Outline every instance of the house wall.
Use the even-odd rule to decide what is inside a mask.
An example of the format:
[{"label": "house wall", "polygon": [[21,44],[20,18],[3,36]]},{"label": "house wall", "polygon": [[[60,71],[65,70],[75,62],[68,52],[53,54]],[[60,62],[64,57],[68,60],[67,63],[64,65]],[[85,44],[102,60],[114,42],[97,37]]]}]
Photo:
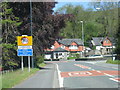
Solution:
[{"label": "house wall", "polygon": [[103,46],[112,46],[112,44],[110,40],[109,39],[105,39],[103,42]]},{"label": "house wall", "polygon": [[69,52],[53,52],[53,59],[67,59],[68,55]]}]

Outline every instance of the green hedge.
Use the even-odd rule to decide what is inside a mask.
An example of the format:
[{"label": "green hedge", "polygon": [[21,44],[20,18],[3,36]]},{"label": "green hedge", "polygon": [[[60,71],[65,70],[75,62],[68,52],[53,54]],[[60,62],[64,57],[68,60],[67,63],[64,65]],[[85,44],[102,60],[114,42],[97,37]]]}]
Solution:
[{"label": "green hedge", "polygon": [[76,59],[76,57],[68,57],[67,59],[69,60],[70,59]]}]

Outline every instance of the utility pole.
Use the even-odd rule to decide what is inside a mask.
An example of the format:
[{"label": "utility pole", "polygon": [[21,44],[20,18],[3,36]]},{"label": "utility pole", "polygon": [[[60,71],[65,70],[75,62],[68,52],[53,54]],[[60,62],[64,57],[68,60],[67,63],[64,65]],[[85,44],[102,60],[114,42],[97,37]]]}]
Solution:
[{"label": "utility pole", "polygon": [[[33,32],[32,29],[32,1],[30,0],[30,25],[31,37]],[[32,62],[32,68],[34,68],[34,65],[33,56],[31,56]]]}]

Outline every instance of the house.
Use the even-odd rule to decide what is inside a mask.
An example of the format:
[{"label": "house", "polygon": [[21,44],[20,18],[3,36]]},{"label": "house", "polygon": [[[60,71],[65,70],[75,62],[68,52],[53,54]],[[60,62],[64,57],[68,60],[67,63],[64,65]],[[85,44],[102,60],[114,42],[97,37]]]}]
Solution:
[{"label": "house", "polygon": [[69,58],[70,53],[78,53],[82,55],[83,49],[83,43],[81,39],[59,39],[61,40],[57,40],[54,42],[54,46],[53,44],[50,49],[46,48],[48,49],[45,49],[45,58],[48,59],[67,59],[68,56]]},{"label": "house", "polygon": [[102,55],[103,54],[111,54],[113,50],[115,47],[115,42],[114,38],[108,37],[92,37],[91,43],[91,47],[95,47],[95,49],[100,51]]}]

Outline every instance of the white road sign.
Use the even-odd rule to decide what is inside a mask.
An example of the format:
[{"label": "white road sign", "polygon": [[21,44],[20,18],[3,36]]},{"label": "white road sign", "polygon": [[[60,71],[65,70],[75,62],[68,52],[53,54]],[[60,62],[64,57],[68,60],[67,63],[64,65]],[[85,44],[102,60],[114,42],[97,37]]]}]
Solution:
[{"label": "white road sign", "polygon": [[32,49],[32,46],[18,46],[18,49]]}]

